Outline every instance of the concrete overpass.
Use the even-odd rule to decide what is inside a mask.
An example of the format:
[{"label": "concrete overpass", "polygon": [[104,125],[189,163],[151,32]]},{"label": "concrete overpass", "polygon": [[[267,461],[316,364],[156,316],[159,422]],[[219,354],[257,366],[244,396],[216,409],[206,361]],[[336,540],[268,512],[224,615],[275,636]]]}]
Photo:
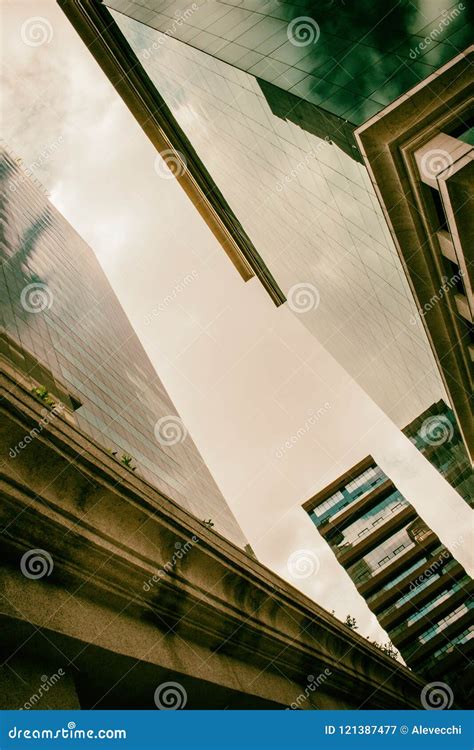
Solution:
[{"label": "concrete overpass", "polygon": [[162,701],[178,702],[187,708],[359,708],[386,709],[419,708],[422,682],[402,665],[396,663],[252,558],[175,504],[81,432],[68,409],[54,410],[33,396],[29,381],[6,361],[0,359],[2,392],[0,441],[1,457],[0,553],[2,558],[0,615],[3,635],[0,681],[0,708],[155,708]]}]

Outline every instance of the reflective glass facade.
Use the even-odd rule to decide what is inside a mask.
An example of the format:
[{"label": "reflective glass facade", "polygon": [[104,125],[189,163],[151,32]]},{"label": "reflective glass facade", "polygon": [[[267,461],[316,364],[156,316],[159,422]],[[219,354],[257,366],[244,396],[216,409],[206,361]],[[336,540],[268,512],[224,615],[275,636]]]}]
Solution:
[{"label": "reflective glass facade", "polygon": [[[381,209],[366,170],[352,150],[349,131],[313,111],[311,128],[282,113],[294,110],[288,102],[289,91],[280,87],[267,88],[251,73],[175,39],[121,13],[111,13],[150,78],[276,280],[288,298],[288,306],[384,410],[402,427],[444,394],[432,354]],[[297,298],[297,283],[309,288],[310,303],[300,310]],[[131,4],[121,3],[121,11],[131,12]],[[145,20],[143,5],[140,19]]]},{"label": "reflective glass facade", "polygon": [[451,409],[441,400],[425,411],[402,430],[420,451],[457,491],[472,508],[474,504],[474,472],[455,417]]},{"label": "reflective glass facade", "polygon": [[132,457],[137,473],[201,520],[212,519],[216,529],[242,547],[245,543],[242,533],[189,435],[180,443],[179,437],[185,433],[181,422],[168,422],[170,433],[156,427],[159,418],[176,417],[176,411],[116,297],[92,250],[48,200],[43,189],[29,177],[14,158],[3,150],[0,156],[1,176],[1,243],[0,300],[2,354],[29,376],[33,385],[46,387],[51,394],[65,399],[75,410],[73,414],[79,428],[107,449],[116,452],[119,461],[124,453]]},{"label": "reflective glass facade", "polygon": [[360,0],[356,6],[343,0],[238,0],[197,0],[185,7],[179,0],[105,0],[107,5],[149,26],[277,87],[350,123],[361,124],[414,85],[426,78],[472,42],[474,25],[474,9],[471,2],[446,3],[441,0],[418,1],[404,0],[389,3],[371,0]]},{"label": "reflective glass facade", "polygon": [[369,457],[306,504],[305,508],[323,537],[332,549],[410,667],[428,676],[443,677],[451,681],[456,677],[463,685],[467,681],[474,630],[473,605],[473,583],[462,567],[440,542],[380,468]]}]

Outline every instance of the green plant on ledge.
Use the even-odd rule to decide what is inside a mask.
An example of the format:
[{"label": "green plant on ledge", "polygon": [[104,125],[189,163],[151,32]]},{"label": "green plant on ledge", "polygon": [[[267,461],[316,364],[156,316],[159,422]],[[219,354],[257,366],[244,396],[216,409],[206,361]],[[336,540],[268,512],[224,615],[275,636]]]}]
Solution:
[{"label": "green plant on ledge", "polygon": [[50,395],[45,386],[41,385],[42,386],[34,387],[30,390],[34,396],[48,406],[52,408],[57,405],[54,400]]},{"label": "green plant on ledge", "polygon": [[126,467],[134,471],[136,470],[136,466],[132,466],[133,457],[131,455],[123,453],[121,457],[121,463]]},{"label": "green plant on ledge", "polygon": [[206,520],[204,520],[202,521],[203,525],[210,529],[210,528],[214,527],[214,522],[210,519]]}]

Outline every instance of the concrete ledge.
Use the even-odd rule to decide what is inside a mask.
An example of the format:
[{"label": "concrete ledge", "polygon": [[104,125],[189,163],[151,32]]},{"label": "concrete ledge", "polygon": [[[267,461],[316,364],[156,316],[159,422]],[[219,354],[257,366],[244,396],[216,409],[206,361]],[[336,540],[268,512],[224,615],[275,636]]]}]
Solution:
[{"label": "concrete ledge", "polygon": [[[0,375],[2,388],[0,441],[2,460],[0,480],[3,501],[0,507],[3,602],[0,609],[8,634],[4,647],[4,660],[32,657],[28,650],[33,638],[60,651],[77,681],[89,654],[101,654],[88,662],[87,669],[115,676],[117,665],[131,662],[135,671],[151,669],[154,675],[171,674],[185,682],[212,686],[216,706],[219,694],[235,696],[232,706],[249,707],[263,701],[276,708],[291,705],[307,688],[309,675],[327,674],[327,678],[299,708],[417,708],[423,683],[408,670],[387,657],[274,574],[200,522],[120,464],[59,414],[13,459],[8,452],[42,419],[41,406],[22,385],[13,368],[3,363]],[[24,575],[25,553],[36,549],[47,551],[53,568],[37,579]],[[123,696],[116,698],[116,705],[131,705],[134,701]],[[83,691],[80,705],[88,705],[87,690]]]}]

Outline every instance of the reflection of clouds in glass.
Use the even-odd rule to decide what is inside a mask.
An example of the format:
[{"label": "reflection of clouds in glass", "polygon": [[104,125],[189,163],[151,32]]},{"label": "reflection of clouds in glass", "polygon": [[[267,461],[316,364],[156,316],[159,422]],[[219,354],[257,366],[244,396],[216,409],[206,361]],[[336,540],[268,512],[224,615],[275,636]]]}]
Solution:
[{"label": "reflection of clouds in glass", "polygon": [[[244,228],[285,292],[302,282],[310,283],[321,292],[321,303],[300,319],[376,400],[401,423],[406,422],[443,394],[422,326],[407,324],[414,305],[392,240],[365,167],[352,157],[349,143],[343,149],[323,133],[324,121],[318,121],[318,136],[273,113],[280,110],[275,98],[270,102],[253,76],[168,37],[157,54],[143,61],[143,65]],[[152,46],[159,33],[117,13],[116,20],[133,47]],[[275,86],[271,95],[279,96]],[[419,385],[420,373],[426,377]]]}]

